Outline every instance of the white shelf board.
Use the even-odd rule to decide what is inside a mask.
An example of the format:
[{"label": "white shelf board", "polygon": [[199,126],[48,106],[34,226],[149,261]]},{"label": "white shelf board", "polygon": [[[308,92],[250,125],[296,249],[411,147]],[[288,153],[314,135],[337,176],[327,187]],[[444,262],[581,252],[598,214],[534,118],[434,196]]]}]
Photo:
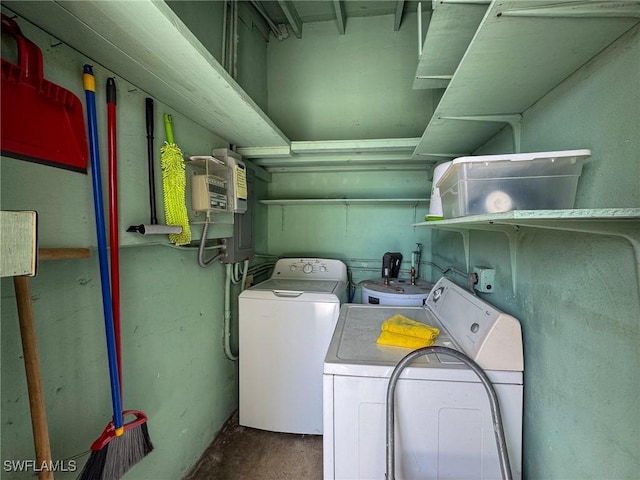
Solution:
[{"label": "white shelf board", "polygon": [[635,260],[636,275],[640,281],[640,208],[607,208],[603,209],[530,210],[512,211],[503,213],[478,215],[438,221],[416,223],[412,225],[458,232],[462,237],[467,269],[470,265],[470,243],[469,230],[502,232],[507,236],[511,261],[512,287],[515,294],[517,286],[517,267],[518,245],[522,227],[573,232],[588,234],[619,237],[627,241],[632,247]]},{"label": "white shelf board", "polygon": [[419,60],[413,85],[413,89],[440,88],[445,88],[456,70],[487,10],[490,0],[477,3],[464,3],[439,0],[433,2],[433,9],[425,39],[422,54]]},{"label": "white shelf board", "polygon": [[[522,0],[493,1],[469,45],[415,151],[414,157],[424,153],[444,153],[470,154],[504,127],[505,123],[468,120],[455,120],[450,117],[460,117],[521,114],[569,76],[637,23],[640,19],[629,8],[632,2],[610,2],[595,9],[591,8],[595,2]],[[543,10],[537,9],[552,4],[554,8]]]},{"label": "white shelf board", "polygon": [[278,158],[292,158],[296,155],[303,154],[325,154],[329,153],[343,155],[379,153],[411,154],[421,138],[389,138],[384,139],[338,140],[316,141],[292,141],[288,147],[269,147],[263,148],[259,147],[251,148],[241,147],[236,151],[245,158],[267,159]]},{"label": "white shelf board", "polygon": [[49,1],[36,2],[22,1],[3,1],[3,5],[162,102],[233,144],[249,147],[256,146],[264,147],[287,146],[290,141],[233,79],[182,22],[166,3],[147,0],[125,1]]},{"label": "white shelf board", "polygon": [[412,204],[414,205],[423,203],[427,203],[431,200],[424,198],[395,198],[391,199],[353,198],[351,199],[270,199],[260,200],[259,202],[263,204],[284,206],[289,205],[298,205],[343,204],[347,205],[356,204]]},{"label": "white shelf board", "polygon": [[501,213],[476,215],[436,221],[423,222],[413,225],[435,228],[455,227],[473,229],[477,227],[484,227],[494,225],[528,226],[544,228],[546,226],[562,229],[564,225],[567,230],[571,230],[577,225],[600,225],[604,231],[610,227],[615,229],[617,225],[634,230],[640,230],[640,208],[606,208],[604,209],[574,209],[552,210],[517,210]]},{"label": "white shelf board", "polygon": [[443,156],[429,156],[413,157],[413,152],[420,139],[416,138],[392,138],[390,139],[340,140],[322,141],[293,141],[289,147],[273,148],[239,148],[237,152],[247,159],[251,159],[253,163],[271,172],[354,171],[389,170],[430,170],[434,164],[443,161]]}]

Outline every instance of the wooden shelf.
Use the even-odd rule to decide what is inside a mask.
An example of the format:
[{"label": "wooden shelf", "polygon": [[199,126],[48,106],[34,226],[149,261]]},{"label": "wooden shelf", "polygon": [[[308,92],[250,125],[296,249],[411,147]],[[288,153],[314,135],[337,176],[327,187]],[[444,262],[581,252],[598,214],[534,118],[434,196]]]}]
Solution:
[{"label": "wooden shelf", "polygon": [[293,141],[289,147],[267,148],[239,148],[238,153],[246,159],[251,159],[252,163],[263,168],[269,172],[314,172],[392,170],[430,170],[434,164],[442,160],[441,156],[431,156],[413,157],[413,153],[420,138],[392,138],[389,139],[339,140],[329,141]]},{"label": "wooden shelf", "polygon": [[523,228],[534,228],[572,232],[605,236],[613,236],[622,238],[631,244],[634,254],[636,266],[636,273],[640,281],[640,208],[608,208],[604,209],[531,210],[512,211],[503,213],[478,215],[438,221],[421,222],[412,225],[458,232],[462,235],[467,269],[470,265],[470,246],[469,230],[475,230],[503,232],[507,237],[509,242],[512,274],[512,285],[514,293],[516,292],[517,268],[517,245]]},{"label": "wooden shelf", "polygon": [[433,0],[432,5],[432,12],[427,31],[421,56],[420,56],[412,89],[444,88],[448,85],[482,20],[490,3],[490,0],[479,0],[475,3],[471,0],[462,3],[458,0]]},{"label": "wooden shelf", "polygon": [[[519,116],[555,87],[640,21],[640,5],[636,2],[569,1],[511,0],[507,1],[493,1],[455,71],[432,118],[414,152],[414,156],[447,154],[453,157],[471,154],[507,124],[511,124],[514,131],[514,152],[519,153]],[[441,42],[448,41],[447,35],[433,35],[434,42],[425,45],[425,52],[447,49]],[[440,8],[454,8],[445,4],[433,11],[436,19]],[[461,11],[478,5],[459,5]],[[448,19],[447,24],[454,25],[454,19]],[[457,55],[450,54],[449,60],[455,59]]]},{"label": "wooden shelf", "polygon": [[576,209],[554,210],[518,210],[495,214],[488,214],[469,216],[437,221],[422,222],[414,225],[435,228],[464,228],[473,229],[477,227],[485,227],[495,225],[525,226],[543,228],[551,228],[565,230],[571,230],[579,226],[590,226],[597,229],[601,229],[603,233],[620,227],[624,229],[628,228],[640,230],[640,208],[608,208],[606,209]]},{"label": "wooden shelf", "polygon": [[404,198],[382,199],[361,198],[357,199],[276,199],[260,200],[259,202],[266,205],[277,205],[281,206],[294,205],[318,205],[322,204],[326,205],[335,204],[342,204],[346,205],[359,204],[408,204],[415,205],[429,202],[431,200],[424,198]]},{"label": "wooden shelf", "polygon": [[246,147],[269,147],[288,146],[289,140],[204,47],[165,2],[138,0],[134,1],[90,1],[66,2],[44,1],[40,2],[6,1],[3,5],[88,57],[104,66],[150,95],[233,144]]}]

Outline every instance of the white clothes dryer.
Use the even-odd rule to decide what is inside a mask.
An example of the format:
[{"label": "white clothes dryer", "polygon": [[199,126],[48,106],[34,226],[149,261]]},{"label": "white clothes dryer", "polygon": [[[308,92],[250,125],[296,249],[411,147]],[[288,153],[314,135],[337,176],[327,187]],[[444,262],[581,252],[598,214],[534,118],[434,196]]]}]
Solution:
[{"label": "white clothes dryer", "polygon": [[239,421],[240,425],[271,431],[304,434],[322,434],[322,388],[323,362],[342,304],[347,299],[347,269],[343,262],[333,259],[305,258],[286,258],[277,261],[271,278],[242,292],[239,297]]},{"label": "white clothes dryer", "polygon": [[[383,480],[385,476],[386,442],[386,395],[390,377],[395,367],[412,349],[377,345],[382,323],[396,313],[441,329],[435,344],[453,348],[466,354],[484,369],[495,390],[499,401],[513,478],[521,479],[521,461],[523,398],[523,354],[520,322],[443,277],[433,287],[423,307],[384,306],[344,304],[324,364],[324,427],[323,448],[325,480]],[[434,354],[419,358],[404,370],[398,380],[395,397],[395,476],[401,480],[426,479],[500,479],[501,473],[489,401],[483,385],[473,371],[456,358]]]}]

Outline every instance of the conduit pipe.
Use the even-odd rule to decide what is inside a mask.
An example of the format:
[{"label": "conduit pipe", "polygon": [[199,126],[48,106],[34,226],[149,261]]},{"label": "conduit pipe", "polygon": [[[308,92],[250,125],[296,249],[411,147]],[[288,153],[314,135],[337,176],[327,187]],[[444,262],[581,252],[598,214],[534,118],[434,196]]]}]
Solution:
[{"label": "conduit pipe", "polygon": [[228,263],[226,266],[225,291],[224,304],[224,339],[223,341],[225,354],[228,359],[233,361],[237,361],[239,357],[231,352],[230,339],[231,334],[230,331],[231,309],[231,286],[232,264]]},{"label": "conduit pipe", "polygon": [[233,0],[233,28],[232,47],[233,51],[232,64],[232,76],[235,80],[237,77],[237,56],[238,34],[238,0]]},{"label": "conduit pipe", "polygon": [[[224,350],[226,357],[230,360],[234,361],[238,360],[238,355],[233,355],[230,344],[231,331],[231,284],[232,280],[236,285],[240,280],[234,280],[234,270],[239,265],[238,263],[233,265],[229,263],[226,266],[225,286],[224,309]],[[249,261],[245,260],[244,262],[241,280],[241,291],[245,290]]]},{"label": "conduit pipe", "polygon": [[222,37],[221,60],[222,67],[226,68],[227,58],[227,36],[228,8],[228,4],[227,0],[224,0],[223,5],[223,14]]},{"label": "conduit pipe", "polygon": [[209,222],[209,218],[208,220],[204,223],[201,237],[198,252],[198,264],[203,268],[209,267],[217,260],[224,256],[225,254],[224,250],[226,246],[224,245],[220,245],[214,246],[222,250],[208,260],[204,258],[205,245],[207,237],[207,233]]},{"label": "conduit pipe", "polygon": [[240,268],[240,263],[235,263],[234,265],[232,277],[231,281],[235,286],[242,281],[241,288],[242,292],[245,288],[249,261],[245,260],[243,263],[243,270],[241,275]]}]

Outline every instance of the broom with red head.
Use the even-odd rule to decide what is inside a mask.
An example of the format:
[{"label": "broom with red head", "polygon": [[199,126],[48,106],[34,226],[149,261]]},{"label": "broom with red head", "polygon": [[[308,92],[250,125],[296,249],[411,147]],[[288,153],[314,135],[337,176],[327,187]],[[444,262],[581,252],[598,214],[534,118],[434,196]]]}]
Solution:
[{"label": "broom with red head", "polygon": [[[136,410],[123,411],[121,398],[119,344],[119,308],[116,308],[118,322],[114,322],[114,313],[110,281],[102,194],[95,100],[95,80],[91,66],[84,65],[83,82],[86,96],[92,178],[102,295],[112,402],[113,417],[102,434],[91,446],[92,452],[78,479],[83,480],[118,480],[153,449],[146,424],[147,418],[145,414]],[[115,133],[115,82],[110,78],[107,86],[108,120],[110,135]],[[109,139],[111,168],[115,167],[115,137]],[[112,215],[112,229],[117,227],[117,212],[114,220]],[[124,418],[134,416],[136,418],[125,424]],[[116,267],[115,272],[117,286],[118,271]],[[117,245],[112,245],[112,249],[117,249]]]}]

